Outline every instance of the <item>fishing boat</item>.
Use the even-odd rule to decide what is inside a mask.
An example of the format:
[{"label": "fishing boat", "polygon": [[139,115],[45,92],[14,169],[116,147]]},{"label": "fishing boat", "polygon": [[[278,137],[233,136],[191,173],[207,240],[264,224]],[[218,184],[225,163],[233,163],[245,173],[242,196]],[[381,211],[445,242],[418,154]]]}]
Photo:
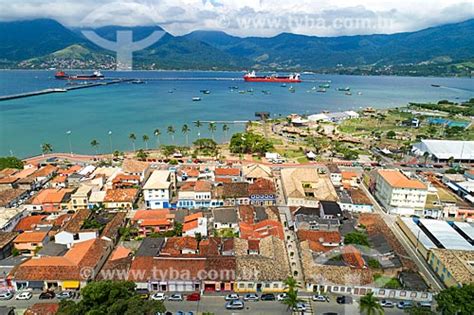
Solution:
[{"label": "fishing boat", "polygon": [[431,84],[432,87],[441,87],[441,85],[437,84]]},{"label": "fishing boat", "polygon": [[322,93],[326,93],[327,90],[325,88],[321,88],[317,90],[317,92]]},{"label": "fishing boat", "polygon": [[193,96],[192,101],[195,102],[201,101],[201,98],[199,97],[194,97]]},{"label": "fishing boat", "polygon": [[349,91],[345,93],[345,95],[350,96],[353,94]]},{"label": "fishing boat", "polygon": [[325,84],[321,84],[320,83],[319,88],[326,88],[324,89],[330,88],[330,84],[326,83]]},{"label": "fishing boat", "polygon": [[350,87],[345,87],[341,88],[338,88],[338,91],[349,92],[350,91]]},{"label": "fishing boat", "polygon": [[211,91],[209,90],[201,90],[199,91],[203,94],[206,94],[207,95],[211,93]]}]

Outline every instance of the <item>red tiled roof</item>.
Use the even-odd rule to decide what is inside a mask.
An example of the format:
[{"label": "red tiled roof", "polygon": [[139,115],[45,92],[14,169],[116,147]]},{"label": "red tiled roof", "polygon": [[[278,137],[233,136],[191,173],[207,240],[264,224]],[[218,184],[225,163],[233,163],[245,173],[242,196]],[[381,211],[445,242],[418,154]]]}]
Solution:
[{"label": "red tiled roof", "polygon": [[240,238],[245,239],[260,239],[264,238],[268,236],[274,236],[284,240],[284,234],[282,225],[279,221],[273,220],[268,219],[254,224],[250,224],[243,222],[239,223],[240,234]]},{"label": "red tiled roof", "polygon": [[240,221],[249,224],[253,224],[254,222],[254,210],[253,206],[249,205],[240,205],[238,209],[239,209],[239,213]]},{"label": "red tiled roof", "polygon": [[140,181],[140,176],[136,175],[132,175],[120,174],[113,179],[113,183],[118,183],[122,181]]},{"label": "red tiled roof", "polygon": [[234,168],[216,168],[214,172],[215,174],[215,176],[240,176],[240,169]]},{"label": "red tiled roof", "polygon": [[258,253],[259,249],[260,240],[248,240],[248,249],[251,251],[257,251]]},{"label": "red tiled roof", "polygon": [[198,250],[198,244],[197,240],[193,237],[189,237],[185,236],[183,237],[175,237],[167,238],[166,242],[160,254],[161,255],[180,255],[182,251],[186,249],[196,251]]},{"label": "red tiled roof", "polygon": [[365,264],[365,263],[359,250],[350,244],[349,246],[344,246],[342,249],[342,256],[345,262],[351,267],[357,268],[360,269],[364,268]]},{"label": "red tiled roof", "polygon": [[226,183],[232,183],[232,179],[230,178],[216,177],[215,180],[215,182]]},{"label": "red tiled roof", "polygon": [[126,188],[128,189],[108,189],[104,198],[104,202],[134,202],[136,197],[138,193],[138,189],[130,188]]},{"label": "red tiled roof", "polygon": [[58,312],[59,308],[59,304],[57,303],[36,303],[27,308],[29,309],[25,311],[24,315],[54,315]]},{"label": "red tiled roof", "polygon": [[58,170],[58,168],[52,165],[49,164],[45,166],[36,171],[32,174],[35,177],[45,177],[50,175]]},{"label": "red tiled roof", "polygon": [[188,177],[198,177],[200,173],[200,171],[198,169],[194,168],[187,168],[182,171],[185,172]]},{"label": "red tiled roof", "polygon": [[325,242],[334,243],[340,243],[341,241],[341,236],[339,232],[337,231],[319,231],[303,230],[299,230],[297,233],[298,237],[301,241],[308,240],[316,241],[321,243]]},{"label": "red tiled roof", "polygon": [[185,222],[183,225],[182,230],[183,232],[187,232],[189,231],[197,228],[199,224],[199,221],[197,220],[192,220],[194,221]]},{"label": "red tiled roof", "polygon": [[349,171],[342,171],[341,173],[343,181],[344,180],[352,180],[354,178],[358,178],[358,177],[357,173]]},{"label": "red tiled roof", "polygon": [[51,182],[56,183],[62,183],[66,182],[67,178],[67,176],[61,175],[57,175],[59,176],[55,176],[51,181]]},{"label": "red tiled roof", "polygon": [[20,220],[16,226],[14,230],[17,231],[28,231],[32,230],[41,222],[48,216],[44,215],[33,215],[31,216],[25,217]]},{"label": "red tiled roof", "polygon": [[132,220],[133,222],[141,220],[166,219],[174,219],[176,214],[172,214],[169,209],[158,209],[156,210],[137,210]]},{"label": "red tiled roof", "polygon": [[20,234],[15,238],[14,243],[39,243],[43,241],[47,236],[48,232],[38,231],[27,231],[25,232]]},{"label": "red tiled roof", "polygon": [[262,178],[258,178],[255,182],[249,185],[249,191],[250,195],[263,194],[275,194],[275,188],[273,182],[270,180]]},{"label": "red tiled roof", "polygon": [[38,195],[35,196],[31,202],[31,204],[57,204],[61,203],[64,198],[66,194],[72,192],[72,190],[68,189],[58,189],[50,188],[48,189],[44,189],[39,192]]},{"label": "red tiled roof", "polygon": [[203,217],[203,213],[202,212],[198,212],[190,215],[185,216],[184,218],[184,222],[188,222],[196,220],[199,218]]}]

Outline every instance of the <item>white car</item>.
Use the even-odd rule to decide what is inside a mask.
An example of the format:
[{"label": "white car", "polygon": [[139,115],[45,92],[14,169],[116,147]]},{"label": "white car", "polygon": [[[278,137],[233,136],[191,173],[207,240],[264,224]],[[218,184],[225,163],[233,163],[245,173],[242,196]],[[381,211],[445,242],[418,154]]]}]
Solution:
[{"label": "white car", "polygon": [[305,312],[307,308],[306,304],[301,302],[299,302],[293,309],[293,311],[301,312]]},{"label": "white car", "polygon": [[20,292],[16,294],[15,299],[18,300],[28,300],[32,298],[32,293],[28,291],[22,291],[24,292]]},{"label": "white car", "polygon": [[228,301],[237,300],[239,299],[239,295],[234,293],[230,294],[229,294],[225,296],[225,300]]},{"label": "white car", "polygon": [[313,295],[312,298],[313,301],[320,302],[329,302],[329,298],[327,296],[321,295]]},{"label": "white car", "polygon": [[164,301],[166,299],[166,295],[165,294],[161,292],[157,292],[150,296],[150,299],[158,301]]},{"label": "white car", "polygon": [[9,300],[13,298],[13,293],[12,293],[9,291],[4,291],[0,292],[0,300]]},{"label": "white car", "polygon": [[287,298],[287,294],[285,293],[281,293],[277,295],[277,300],[279,301],[283,301]]},{"label": "white car", "polygon": [[171,294],[168,298],[169,301],[183,301],[183,297],[182,294],[178,293],[176,294]]},{"label": "white car", "polygon": [[257,294],[253,293],[247,293],[249,294],[245,294],[244,299],[244,301],[259,301],[259,296]]}]

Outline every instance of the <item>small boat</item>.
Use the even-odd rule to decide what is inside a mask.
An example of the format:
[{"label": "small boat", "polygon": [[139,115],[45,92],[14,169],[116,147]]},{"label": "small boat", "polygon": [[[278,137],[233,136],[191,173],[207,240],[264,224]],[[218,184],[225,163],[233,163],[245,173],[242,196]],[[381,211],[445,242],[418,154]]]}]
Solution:
[{"label": "small boat", "polygon": [[253,88],[247,90],[248,93],[252,93],[255,91],[252,89]]},{"label": "small boat", "polygon": [[241,90],[240,89],[239,94],[244,94],[247,92],[243,90]]},{"label": "small boat", "polygon": [[350,96],[353,94],[349,91],[345,93],[345,95]]},{"label": "small boat", "polygon": [[211,91],[209,90],[200,90],[200,92],[207,95],[211,93]]},{"label": "small boat", "polygon": [[325,88],[321,88],[317,90],[317,92],[322,93],[326,93],[327,90]]},{"label": "small boat", "polygon": [[295,89],[293,86],[290,86],[288,90],[292,93],[295,93],[296,90]]},{"label": "small boat", "polygon": [[195,102],[201,101],[201,98],[199,97],[194,97],[193,96],[192,101]]},{"label": "small boat", "polygon": [[168,93],[172,94],[173,92],[174,94],[174,90],[168,90]]},{"label": "small boat", "polygon": [[237,86],[230,86],[229,89],[233,90],[237,90],[240,88]]},{"label": "small boat", "polygon": [[146,82],[142,80],[134,80],[130,82],[133,84],[143,84]]},{"label": "small boat", "polygon": [[280,87],[286,87],[287,86],[286,83],[284,83],[280,85],[282,86]]},{"label": "small boat", "polygon": [[321,84],[320,83],[319,88],[326,88],[324,89],[330,88],[330,84],[326,83],[325,84]]},{"label": "small boat", "polygon": [[338,92],[339,91],[349,92],[350,91],[350,87],[345,87],[343,88],[338,88]]},{"label": "small boat", "polygon": [[265,90],[260,91],[264,94],[268,95],[272,93],[269,92],[271,91]]},{"label": "small boat", "polygon": [[441,85],[437,84],[431,84],[432,87],[441,87]]},{"label": "small boat", "polygon": [[362,95],[363,93],[362,92],[358,92],[357,95]]}]

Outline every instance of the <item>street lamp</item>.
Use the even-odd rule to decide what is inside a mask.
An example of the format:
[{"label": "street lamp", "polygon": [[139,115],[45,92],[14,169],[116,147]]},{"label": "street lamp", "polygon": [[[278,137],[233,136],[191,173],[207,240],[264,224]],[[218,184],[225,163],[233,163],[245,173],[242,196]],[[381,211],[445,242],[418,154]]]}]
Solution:
[{"label": "street lamp", "polygon": [[112,131],[108,131],[110,145],[111,155],[113,155],[113,151],[112,138]]},{"label": "street lamp", "polygon": [[70,130],[69,129],[66,133],[66,134],[68,138],[69,146],[71,157],[73,156],[72,146],[71,139],[71,135],[72,131]]}]

